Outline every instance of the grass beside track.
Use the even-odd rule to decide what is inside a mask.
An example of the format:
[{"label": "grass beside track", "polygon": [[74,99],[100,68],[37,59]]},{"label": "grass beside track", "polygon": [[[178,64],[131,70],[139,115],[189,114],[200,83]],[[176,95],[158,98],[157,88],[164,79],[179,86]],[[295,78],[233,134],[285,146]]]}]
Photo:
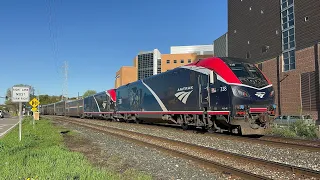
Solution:
[{"label": "grass beside track", "polygon": [[69,151],[64,144],[62,135],[60,133],[59,129],[53,126],[50,120],[42,119],[40,121],[36,121],[35,127],[33,129],[32,121],[30,117],[24,119],[22,126],[22,141],[19,143],[18,132],[18,126],[13,129],[13,130],[0,140],[0,179],[82,179],[128,179],[124,176],[130,176],[130,179],[151,179],[151,177],[137,172],[132,173],[132,172],[121,174],[107,169],[95,167],[87,160],[83,154]]},{"label": "grass beside track", "polygon": [[291,138],[306,139],[311,140],[315,140],[320,139],[320,136],[319,131],[315,125],[308,125],[306,124],[302,121],[297,121],[293,123],[292,123],[285,127],[279,128],[274,127],[269,130],[267,134],[281,137]]}]

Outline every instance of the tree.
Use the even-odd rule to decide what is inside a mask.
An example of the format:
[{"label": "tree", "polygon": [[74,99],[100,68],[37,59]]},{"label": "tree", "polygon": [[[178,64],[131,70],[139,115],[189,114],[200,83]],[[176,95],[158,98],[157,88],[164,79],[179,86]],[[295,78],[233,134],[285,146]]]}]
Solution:
[{"label": "tree", "polygon": [[84,98],[95,94],[98,93],[94,90],[87,90],[83,95],[82,97]]},{"label": "tree", "polygon": [[40,103],[41,105],[45,105],[61,101],[62,97],[63,96],[50,96],[46,94],[44,95],[39,95]]}]

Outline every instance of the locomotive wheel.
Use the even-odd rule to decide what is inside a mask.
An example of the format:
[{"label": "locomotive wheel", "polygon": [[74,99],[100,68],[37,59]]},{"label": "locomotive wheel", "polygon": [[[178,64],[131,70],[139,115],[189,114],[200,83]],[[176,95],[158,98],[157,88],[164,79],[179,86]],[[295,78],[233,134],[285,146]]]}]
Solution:
[{"label": "locomotive wheel", "polygon": [[[235,126],[232,127],[230,132],[232,132],[230,133],[238,136],[241,136],[242,134],[241,130],[241,126],[239,125]],[[237,132],[234,132],[235,131]]]}]

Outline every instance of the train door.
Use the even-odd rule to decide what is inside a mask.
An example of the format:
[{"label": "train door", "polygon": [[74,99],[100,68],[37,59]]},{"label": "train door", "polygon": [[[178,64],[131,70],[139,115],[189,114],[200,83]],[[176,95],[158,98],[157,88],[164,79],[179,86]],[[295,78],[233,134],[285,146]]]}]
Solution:
[{"label": "train door", "polygon": [[199,108],[201,109],[210,107],[210,101],[209,84],[209,75],[204,75],[202,74],[198,76],[198,80],[199,96]]},{"label": "train door", "polygon": [[219,81],[215,75],[214,81],[215,82],[210,85],[211,102],[211,106],[213,110],[224,111],[230,111],[231,103],[230,93],[232,93],[230,86],[229,86],[223,82]]}]

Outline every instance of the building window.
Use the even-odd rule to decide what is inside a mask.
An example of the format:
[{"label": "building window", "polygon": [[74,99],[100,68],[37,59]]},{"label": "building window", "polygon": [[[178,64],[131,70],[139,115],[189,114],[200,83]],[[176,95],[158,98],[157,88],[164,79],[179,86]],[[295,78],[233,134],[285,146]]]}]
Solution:
[{"label": "building window", "polygon": [[284,52],[283,55],[283,62],[284,68],[283,66],[283,71],[288,71],[294,69],[295,69],[295,50],[290,50],[292,51]]},{"label": "building window", "polygon": [[170,60],[167,60],[167,64],[171,63],[170,62]]},{"label": "building window", "polygon": [[184,60],[182,59],[179,61],[182,63],[184,63]]},{"label": "building window", "polygon": [[177,63],[177,60],[174,60],[174,63]]},{"label": "building window", "polygon": [[283,31],[283,38],[282,36],[283,42],[282,40],[283,46],[283,51],[288,51],[286,50],[294,49],[295,47],[295,39],[294,34],[295,36],[294,29],[295,28],[291,28],[290,30]]},{"label": "building window", "polygon": [[283,61],[283,71],[288,71],[296,68],[295,65],[295,32],[294,5],[294,1],[292,0],[280,0],[281,4],[281,15],[282,35],[282,41]]},{"label": "building window", "polygon": [[192,62],[191,59],[188,59],[188,63],[191,63]]},{"label": "building window", "polygon": [[157,74],[160,74],[161,72],[161,59],[157,59]]}]

